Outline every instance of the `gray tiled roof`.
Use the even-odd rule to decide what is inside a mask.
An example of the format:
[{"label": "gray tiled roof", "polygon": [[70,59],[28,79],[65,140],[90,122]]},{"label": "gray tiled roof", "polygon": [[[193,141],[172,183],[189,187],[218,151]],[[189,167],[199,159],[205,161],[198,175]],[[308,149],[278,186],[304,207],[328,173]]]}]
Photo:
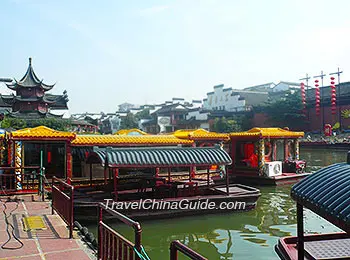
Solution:
[{"label": "gray tiled roof", "polygon": [[86,162],[100,163],[104,164],[106,161],[110,167],[156,167],[168,167],[191,166],[207,166],[215,164],[220,165],[228,165],[232,163],[230,156],[222,149],[218,147],[148,147],[144,148],[137,147],[135,148],[94,148],[94,152],[89,155]]},{"label": "gray tiled roof", "polygon": [[291,194],[292,198],[302,205],[310,209],[322,217],[326,219],[346,232],[350,232],[350,165],[346,163],[339,163],[324,168],[315,173],[312,174],[292,187]]}]

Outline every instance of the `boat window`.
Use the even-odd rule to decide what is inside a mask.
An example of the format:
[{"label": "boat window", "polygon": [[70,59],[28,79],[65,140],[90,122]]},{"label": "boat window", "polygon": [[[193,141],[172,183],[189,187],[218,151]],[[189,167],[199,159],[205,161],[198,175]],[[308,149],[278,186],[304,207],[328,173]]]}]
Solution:
[{"label": "boat window", "polygon": [[236,165],[239,166],[257,167],[257,155],[256,146],[254,142],[237,142],[236,151]]},{"label": "boat window", "polygon": [[276,142],[276,161],[284,161],[284,141],[282,140],[278,140],[274,141]]},{"label": "boat window", "polygon": [[61,178],[65,176],[65,148],[64,144],[56,143],[47,143],[23,142],[24,152],[25,156],[24,157],[24,166],[40,166],[41,162],[41,151],[43,152],[43,156],[42,161],[43,165],[45,168],[45,173],[47,178],[51,178],[54,176]]}]

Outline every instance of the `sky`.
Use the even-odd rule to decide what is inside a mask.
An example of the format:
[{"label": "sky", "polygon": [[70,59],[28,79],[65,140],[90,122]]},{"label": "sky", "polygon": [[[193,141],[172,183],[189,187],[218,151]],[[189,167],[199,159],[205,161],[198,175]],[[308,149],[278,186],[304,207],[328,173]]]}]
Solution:
[{"label": "sky", "polygon": [[[214,0],[132,0],[128,1],[116,0],[73,0],[48,1],[44,0],[0,0],[0,77],[22,78],[28,66],[28,58],[32,56],[32,63],[37,76],[49,84],[57,83],[51,94],[61,94],[65,89],[69,94],[69,113],[96,112],[116,112],[119,104],[126,102],[136,104],[155,104],[170,100],[174,97],[190,100],[206,98],[206,93],[212,91],[214,85],[223,84],[227,87],[238,89],[270,82],[288,81],[297,82],[308,73],[311,77],[320,74],[322,70],[326,74],[325,85],[329,83],[329,73],[342,69],[341,82],[350,81],[350,1],[296,0],[291,1],[269,0],[264,1]],[[0,82],[0,93],[10,93],[4,84]]]}]

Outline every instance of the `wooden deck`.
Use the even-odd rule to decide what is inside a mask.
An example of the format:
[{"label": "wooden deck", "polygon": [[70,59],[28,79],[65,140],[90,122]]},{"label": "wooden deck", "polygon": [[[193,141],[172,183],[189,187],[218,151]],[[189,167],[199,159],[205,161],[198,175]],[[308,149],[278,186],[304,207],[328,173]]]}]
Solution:
[{"label": "wooden deck", "polygon": [[[342,259],[350,259],[350,235],[345,233],[335,233],[333,234],[328,234],[306,235],[305,238],[304,248],[305,254],[305,259],[309,260],[313,260]],[[275,248],[276,252],[282,260],[298,260],[298,251],[296,245],[297,241],[297,237],[287,237],[285,238],[281,238]]]}]

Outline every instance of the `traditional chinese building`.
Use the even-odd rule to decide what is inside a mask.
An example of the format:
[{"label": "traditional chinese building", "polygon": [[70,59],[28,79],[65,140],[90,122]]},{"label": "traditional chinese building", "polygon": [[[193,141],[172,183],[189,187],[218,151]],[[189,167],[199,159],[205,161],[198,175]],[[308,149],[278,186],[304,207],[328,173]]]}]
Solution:
[{"label": "traditional chinese building", "polygon": [[1,101],[0,107],[7,108],[9,112],[8,116],[23,119],[34,119],[52,117],[62,117],[50,113],[50,109],[57,110],[64,109],[64,110],[68,109],[67,105],[68,99],[66,90],[62,95],[54,95],[45,93],[53,88],[55,84],[51,85],[46,84],[35,75],[32,65],[32,59],[29,57],[29,65],[27,71],[20,81],[14,80],[10,83],[6,83],[8,88],[16,92],[16,95],[13,94],[9,95],[1,95]]}]

